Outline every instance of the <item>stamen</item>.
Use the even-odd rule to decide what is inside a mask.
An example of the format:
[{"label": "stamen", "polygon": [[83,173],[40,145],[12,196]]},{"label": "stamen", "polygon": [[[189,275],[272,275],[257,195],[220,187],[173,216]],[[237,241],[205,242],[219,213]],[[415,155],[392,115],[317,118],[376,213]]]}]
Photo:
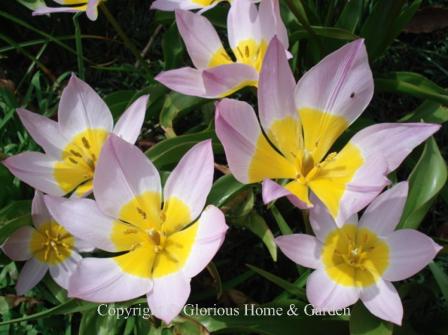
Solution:
[{"label": "stamen", "polygon": [[248,46],[246,45],[244,50],[245,52],[245,56],[248,58],[250,55],[250,51]]},{"label": "stamen", "polygon": [[74,164],[78,164],[78,162],[74,159],[71,157],[69,157],[69,160]]},{"label": "stamen", "polygon": [[70,153],[71,153],[75,156],[81,158],[82,156],[80,153],[72,149],[71,148]]},{"label": "stamen", "polygon": [[86,149],[90,149],[90,144],[86,138],[86,137],[83,136],[82,139],[81,138],[83,144]]},{"label": "stamen", "polygon": [[147,215],[145,211],[138,207],[137,208],[137,212],[141,215],[144,220],[148,219],[147,218]]}]

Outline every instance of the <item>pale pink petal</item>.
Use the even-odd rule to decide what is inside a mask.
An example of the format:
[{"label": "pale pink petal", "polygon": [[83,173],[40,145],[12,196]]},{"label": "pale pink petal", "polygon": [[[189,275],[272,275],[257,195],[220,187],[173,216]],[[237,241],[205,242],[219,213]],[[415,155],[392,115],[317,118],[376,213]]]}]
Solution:
[{"label": "pale pink petal", "polygon": [[20,108],[17,109],[17,113],[22,123],[35,142],[43,148],[46,153],[57,159],[61,159],[61,154],[68,141],[61,135],[57,122],[50,119],[39,114],[31,112],[25,109]]},{"label": "pale pink petal", "polygon": [[37,285],[42,279],[48,270],[48,266],[46,264],[42,263],[32,257],[31,259],[26,262],[21,271],[18,280],[16,284],[16,291],[18,296],[24,295],[28,291]]},{"label": "pale pink petal", "polygon": [[224,214],[219,209],[214,206],[210,205],[204,211],[201,215],[198,221],[199,225],[191,252],[183,269],[183,271],[187,277],[191,278],[195,276],[207,266],[218,251],[224,240],[228,227],[225,222]]},{"label": "pale pink petal", "polygon": [[75,242],[75,249],[79,251],[80,252],[91,252],[96,248],[91,244],[93,243],[77,238]]},{"label": "pale pink petal", "polygon": [[312,68],[301,78],[297,85],[295,93],[296,105],[297,109],[310,108],[342,117],[350,124],[357,119],[367,106],[373,95],[373,80],[371,71],[368,62],[368,58],[363,39],[358,39],[333,52]]},{"label": "pale pink petal", "polygon": [[288,197],[288,200],[292,203],[297,207],[301,209],[306,209],[311,208],[307,204],[298,198],[288,190],[284,187],[269,179],[265,179],[262,183],[262,196],[264,204],[267,204],[282,197]]},{"label": "pale pink petal", "polygon": [[[156,0],[151,4],[150,9],[152,9],[166,11],[173,11],[176,9],[180,9],[183,2],[183,0]],[[187,8],[182,8],[185,9]]]},{"label": "pale pink petal", "polygon": [[109,217],[102,213],[94,200],[88,199],[68,199],[56,197],[45,196],[44,200],[50,212],[57,222],[67,229],[71,234],[80,239],[87,241],[97,248],[112,252],[118,250],[111,240],[111,236],[114,222],[114,218]]},{"label": "pale pink petal", "polygon": [[320,265],[320,256],[322,244],[313,236],[309,235],[301,234],[294,234],[290,235],[279,236],[275,240],[275,242],[282,252],[290,259],[297,264],[310,268],[317,269]]},{"label": "pale pink petal", "polygon": [[225,64],[204,70],[202,74],[206,93],[206,97],[213,98],[220,98],[228,96],[246,86],[256,86],[258,79],[258,73],[253,67],[245,64],[234,63],[232,64]]},{"label": "pale pink petal", "polygon": [[82,259],[80,255],[76,252],[72,250],[72,254],[66,259],[62,262],[56,265],[50,265],[49,270],[50,274],[56,283],[63,288],[68,290],[69,284],[69,280],[70,278],[77,268],[78,264]]},{"label": "pale pink petal", "polygon": [[406,202],[408,191],[408,182],[402,182],[397,184],[390,189],[384,192],[380,195],[368,206],[360,220],[360,226],[368,228],[374,231],[378,234],[382,236],[392,233],[399,222]]},{"label": "pale pink petal", "polygon": [[224,47],[216,31],[211,23],[202,15],[183,10],[176,10],[176,21],[178,29],[185,43],[187,50],[194,65],[199,69],[207,68],[215,53]]},{"label": "pale pink petal", "polygon": [[152,290],[147,295],[147,301],[153,315],[162,320],[168,324],[178,315],[179,315],[188,299],[191,290],[190,283],[190,279],[186,277],[182,271],[180,271],[167,276],[154,279],[154,285]]},{"label": "pale pink petal", "polygon": [[81,12],[84,10],[76,9],[77,8],[67,6],[63,7],[53,7],[41,6],[32,12],[32,15],[35,16],[44,15],[54,13],[74,13]]},{"label": "pale pink petal", "polygon": [[103,303],[124,301],[136,298],[149,292],[152,287],[152,279],[139,277],[123,272],[117,263],[113,258],[83,258],[79,264],[77,269],[70,278],[69,287],[69,296],[85,300],[99,303]]},{"label": "pale pink petal", "polygon": [[233,0],[232,4],[227,17],[227,26],[229,43],[232,49],[236,48],[240,42],[253,39],[258,43],[261,39],[261,29],[258,17],[258,11],[253,1],[249,0]]},{"label": "pale pink petal", "polygon": [[264,0],[260,2],[259,11],[259,19],[261,30],[262,38],[268,43],[275,35],[280,40],[284,48],[288,50],[289,44],[287,31],[280,14],[280,8],[278,0]]},{"label": "pale pink petal", "polygon": [[15,261],[24,261],[30,259],[32,256],[30,245],[31,238],[34,230],[31,226],[26,226],[18,229],[6,240],[2,247],[3,252],[11,259]]},{"label": "pale pink petal", "polygon": [[206,92],[202,75],[202,70],[198,70],[190,67],[184,67],[178,69],[162,72],[155,77],[155,79],[172,90],[178,92],[182,94],[187,95],[202,97],[206,97]]},{"label": "pale pink petal", "polygon": [[34,188],[45,193],[57,196],[61,196],[65,194],[65,191],[61,189],[54,177],[54,166],[56,162],[53,157],[37,152],[24,152],[8,158],[1,162],[7,167],[11,173],[22,181]]},{"label": "pale pink petal", "polygon": [[403,229],[394,232],[389,235],[385,239],[389,247],[389,266],[383,275],[384,279],[391,281],[397,281],[406,279],[414,275],[420,271],[431,262],[442,248],[426,235],[415,230],[407,229]]},{"label": "pale pink petal", "polygon": [[168,177],[164,189],[164,201],[168,201],[172,197],[179,199],[188,206],[191,220],[196,219],[203,209],[208,195],[212,187],[214,171],[214,160],[211,140],[207,140],[199,143],[192,147],[182,158],[178,164]]},{"label": "pale pink petal", "polygon": [[43,194],[39,191],[35,191],[35,193],[34,197],[32,201],[31,211],[33,219],[33,223],[36,227],[53,219],[47,208],[45,203],[44,202]]},{"label": "pale pink petal", "polygon": [[145,192],[154,192],[161,193],[161,187],[159,173],[152,163],[138,148],[131,144],[114,135],[110,136],[104,145],[97,164],[93,183],[94,185],[94,195],[100,209],[105,213],[115,218],[119,218],[119,214],[122,207],[135,197]]},{"label": "pale pink petal", "polygon": [[334,220],[323,203],[312,193],[310,199],[314,206],[310,210],[309,214],[309,218],[312,229],[318,240],[325,242],[327,235],[333,231],[338,228]]},{"label": "pale pink petal", "polygon": [[357,144],[375,155],[379,153],[383,156],[387,163],[387,173],[396,169],[401,163],[412,151],[416,147],[440,129],[440,125],[423,123],[381,123],[366,128],[360,131],[353,137],[351,141]]},{"label": "pale pink petal", "polygon": [[[268,47],[260,74],[258,94],[258,101],[260,122],[264,129],[268,132],[274,122],[289,117],[297,120],[297,114],[294,102],[294,91],[295,81],[284,51],[284,48],[278,39],[274,37]],[[266,1],[262,1],[262,4],[271,2],[271,0]]]},{"label": "pale pink petal", "polygon": [[360,298],[360,289],[356,287],[346,286],[341,286],[329,278],[325,272],[323,268],[316,270],[308,277],[306,288],[307,297],[310,303],[316,308],[320,310],[332,311],[335,310],[345,308],[355,303]]},{"label": "pale pink petal", "polygon": [[89,0],[87,7],[87,11],[86,12],[87,16],[91,21],[95,21],[97,19],[98,15],[98,6],[101,0]]},{"label": "pale pink petal", "polygon": [[374,285],[362,289],[360,298],[369,311],[374,315],[384,320],[389,321],[401,326],[403,315],[403,307],[398,293],[394,287],[390,282],[379,279]]},{"label": "pale pink petal", "polygon": [[66,138],[70,139],[77,134],[88,129],[102,129],[107,131],[111,131],[113,126],[113,121],[111,113],[109,109],[105,103],[93,89],[85,82],[72,75],[67,86],[63,90],[58,110],[58,119],[60,128],[62,133]]},{"label": "pale pink petal", "polygon": [[144,121],[149,95],[145,95],[140,97],[129,106],[126,110],[121,116],[117,122],[113,130],[113,133],[122,138],[128,142],[134,144],[136,141],[139,135]]}]

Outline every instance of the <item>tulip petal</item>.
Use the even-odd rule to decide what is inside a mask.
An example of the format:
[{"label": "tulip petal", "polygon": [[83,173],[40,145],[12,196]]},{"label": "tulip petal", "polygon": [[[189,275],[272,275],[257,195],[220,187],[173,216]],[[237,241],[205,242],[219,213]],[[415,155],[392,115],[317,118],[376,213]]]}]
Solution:
[{"label": "tulip petal", "polygon": [[233,175],[242,183],[247,183],[260,182],[265,179],[288,178],[294,178],[297,174],[296,167],[288,161],[271,147],[262,133],[257,118],[253,109],[248,103],[230,99],[224,99],[217,105],[217,109],[215,123],[217,135],[224,147],[229,167]]},{"label": "tulip petal", "polygon": [[229,63],[231,60],[225,51],[218,35],[212,24],[202,15],[183,10],[176,10],[175,13],[177,26],[192,61],[196,68],[201,69],[209,67],[217,53],[224,52]]},{"label": "tulip petal", "polygon": [[288,235],[280,236],[275,239],[275,242],[280,249],[286,256],[297,264],[304,266],[309,268],[316,269],[320,266],[320,262],[321,244],[316,238],[310,235],[300,234],[294,234]]},{"label": "tulip petal", "polygon": [[72,75],[67,86],[63,90],[58,110],[58,119],[61,132],[67,139],[71,139],[77,134],[88,129],[103,129],[107,131],[111,131],[113,126],[113,121],[111,113],[109,109],[105,103],[93,89],[86,83],[79,79],[74,75]]},{"label": "tulip petal", "polygon": [[87,7],[86,14],[88,18],[92,21],[96,21],[96,20],[98,16],[98,6],[101,0],[89,0]]},{"label": "tulip petal", "polygon": [[387,174],[396,169],[401,163],[412,151],[416,147],[440,129],[440,125],[424,123],[381,123],[366,128],[360,131],[350,140],[374,154],[380,153],[387,162]]},{"label": "tulip petal", "polygon": [[338,228],[334,220],[323,203],[312,193],[311,199],[313,206],[309,213],[309,218],[312,229],[318,240],[324,243],[329,233]]},{"label": "tulip petal", "polygon": [[73,252],[67,259],[60,263],[56,265],[50,265],[49,270],[50,274],[56,283],[64,289],[68,289],[69,285],[69,280],[70,278],[77,268],[78,265],[82,258],[78,253]]},{"label": "tulip petal", "polygon": [[355,303],[360,298],[360,292],[359,288],[350,286],[343,286],[339,285],[328,277],[324,269],[320,268],[312,273],[308,278],[306,288],[307,297],[310,303],[316,308],[320,310],[332,311],[347,307]]},{"label": "tulip petal", "polygon": [[186,277],[182,271],[163,277],[154,279],[154,285],[152,290],[147,295],[147,301],[153,315],[162,320],[168,324],[179,314],[187,301],[191,290],[190,283],[190,279]]},{"label": "tulip petal", "polygon": [[392,322],[398,325],[401,325],[403,316],[403,307],[398,293],[395,288],[390,282],[379,279],[374,285],[362,289],[361,295],[361,299],[364,304],[371,313],[381,319]]},{"label": "tulip petal", "polygon": [[441,249],[431,238],[415,230],[407,229],[402,229],[392,233],[385,238],[390,250],[389,260],[390,264],[383,276],[385,280],[393,281],[397,281],[406,279],[414,275],[430,263]]},{"label": "tulip petal", "polygon": [[380,195],[368,206],[360,220],[360,226],[368,228],[374,231],[381,236],[384,236],[393,232],[400,220],[406,202],[408,191],[408,182],[402,182],[397,184],[393,187]]},{"label": "tulip petal", "polygon": [[191,278],[195,276],[207,266],[220,248],[225,238],[228,227],[225,222],[225,218],[223,213],[216,207],[211,205],[206,207],[206,208],[198,220],[199,226],[195,238],[192,249],[184,267],[183,271],[187,277]]},{"label": "tulip petal", "polygon": [[103,214],[98,207],[97,203],[90,199],[68,199],[56,197],[45,196],[44,199],[48,209],[57,222],[67,229],[71,234],[80,239],[87,241],[99,249],[112,252],[119,251],[111,240],[111,236],[114,225],[114,219]]},{"label": "tulip petal", "polygon": [[33,219],[33,224],[37,227],[42,224],[52,220],[52,217],[46,206],[44,202],[43,194],[39,191],[35,191],[35,194],[32,203],[31,211]]},{"label": "tulip petal", "polygon": [[190,67],[184,67],[178,69],[162,72],[155,77],[155,79],[172,90],[178,92],[182,94],[187,95],[202,97],[206,97],[206,92],[202,75],[202,70],[198,70]]},{"label": "tulip petal", "polygon": [[3,252],[11,259],[15,261],[24,261],[30,259],[32,255],[30,247],[30,243],[31,239],[34,229],[28,226],[20,228],[13,233],[6,241],[2,247]]},{"label": "tulip petal", "polygon": [[26,262],[21,271],[16,285],[16,291],[18,296],[24,295],[28,291],[37,285],[42,279],[48,270],[48,266],[46,264],[42,263],[32,257],[31,259]]},{"label": "tulip petal", "polygon": [[33,16],[46,15],[46,14],[59,13],[74,13],[86,11],[87,7],[86,5],[81,5],[83,6],[69,7],[71,6],[61,7],[53,7],[41,6],[35,9],[32,13]]},{"label": "tulip petal", "polygon": [[79,264],[77,270],[70,278],[69,287],[69,296],[89,301],[101,303],[115,302],[124,301],[136,298],[150,291],[152,287],[152,280],[128,274],[124,272],[113,258],[84,258]]},{"label": "tulip petal", "polygon": [[56,161],[48,155],[36,152],[25,152],[8,158],[2,162],[10,171],[15,176],[32,187],[45,193],[57,196],[63,196],[65,193],[60,187],[54,176],[54,168]]},{"label": "tulip petal", "polygon": [[[203,209],[208,195],[212,187],[214,171],[214,161],[211,140],[207,140],[199,143],[192,147],[182,158],[176,167],[171,173],[166,182],[164,189],[164,209],[166,217],[164,224],[164,229],[166,232],[179,230],[197,218]],[[188,207],[188,218],[179,216],[178,209],[176,206],[178,200]],[[181,222],[184,218],[186,222]],[[174,201],[170,200],[175,197]]]},{"label": "tulip petal", "polygon": [[288,189],[284,187],[269,179],[265,179],[262,184],[262,194],[263,202],[266,204],[275,200],[282,197],[288,197],[288,200],[292,203],[297,207],[301,209],[305,209],[309,208],[309,204],[301,199],[307,200],[307,196],[305,199],[302,195],[299,199],[299,196]]},{"label": "tulip petal", "polygon": [[17,113],[22,123],[36,143],[42,147],[46,153],[57,159],[61,159],[61,154],[67,142],[60,132],[57,122],[36,113],[31,112],[25,109],[20,108],[17,109]]},{"label": "tulip petal", "polygon": [[373,80],[363,39],[359,39],[348,44],[329,55],[305,74],[298,83],[295,91],[296,107],[299,112],[303,126],[305,147],[312,155],[315,162],[320,162],[335,141],[343,132],[364,110],[372,98],[373,92]]},{"label": "tulip petal", "polygon": [[234,0],[228,13],[227,20],[228,37],[231,48],[235,49],[241,41],[254,40],[258,43],[261,39],[261,29],[258,15],[258,11],[252,0]]},{"label": "tulip petal", "polygon": [[140,97],[129,106],[126,110],[121,116],[117,122],[114,128],[113,133],[130,143],[133,144],[135,143],[139,135],[144,121],[146,110],[147,103],[150,95],[145,95]]},{"label": "tulip petal", "polygon": [[[119,218],[121,209],[126,204],[137,196],[147,192],[161,193],[161,187],[159,173],[152,163],[138,148],[116,136],[111,134],[108,140],[104,145],[96,167],[96,172],[94,178],[94,194],[99,208],[105,213],[115,218]],[[131,161],[133,165],[129,165]]]},{"label": "tulip petal", "polygon": [[261,28],[261,32],[262,38],[268,42],[275,36],[280,40],[283,47],[287,50],[289,46],[287,31],[280,14],[280,8],[278,0],[264,0],[260,2],[259,11],[259,20]]}]

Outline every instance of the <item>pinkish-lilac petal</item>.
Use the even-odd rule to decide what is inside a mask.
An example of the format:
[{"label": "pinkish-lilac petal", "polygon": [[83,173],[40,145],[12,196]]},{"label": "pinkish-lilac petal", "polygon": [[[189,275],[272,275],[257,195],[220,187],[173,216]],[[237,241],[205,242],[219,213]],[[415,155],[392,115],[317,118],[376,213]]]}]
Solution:
[{"label": "pinkish-lilac petal", "polygon": [[44,202],[43,194],[39,191],[35,191],[35,194],[32,201],[31,210],[33,221],[34,226],[38,227],[38,226],[51,220],[52,220],[52,217],[46,206]]},{"label": "pinkish-lilac petal", "polygon": [[101,0],[89,0],[87,7],[86,14],[88,18],[92,21],[96,21],[96,20],[98,16],[98,6]]},{"label": "pinkish-lilac petal", "polygon": [[406,279],[414,275],[420,271],[431,262],[442,248],[426,235],[415,230],[407,229],[402,229],[392,233],[384,239],[387,243],[389,247],[389,266],[385,272],[383,278],[390,281],[397,281]]},{"label": "pinkish-lilac petal", "polygon": [[341,117],[349,124],[356,120],[368,105],[373,95],[373,80],[372,73],[369,66],[368,57],[363,39],[358,39],[333,52],[312,68],[301,78],[297,85],[295,93],[296,106],[299,111],[305,108],[310,108]]},{"label": "pinkish-lilac petal", "polygon": [[36,152],[24,152],[8,158],[1,162],[7,167],[11,173],[22,181],[34,188],[45,193],[57,196],[63,196],[65,193],[54,178],[54,166],[56,163],[55,159],[47,155]]},{"label": "pinkish-lilac petal", "polygon": [[32,258],[26,262],[21,271],[16,284],[16,291],[18,296],[24,295],[28,291],[37,285],[42,279],[46,273],[48,269],[47,265],[33,258]]},{"label": "pinkish-lilac petal", "polygon": [[89,85],[72,74],[68,84],[63,90],[58,110],[58,120],[61,132],[68,140],[77,134],[88,129],[102,129],[107,131],[111,131],[113,127],[113,120],[111,112],[105,103],[100,97]]},{"label": "pinkish-lilac petal", "polygon": [[399,222],[406,202],[408,191],[408,182],[402,182],[397,184],[390,189],[384,192],[375,199],[372,202],[367,208],[360,220],[360,226],[368,228],[374,231],[379,235],[384,236],[392,233]]},{"label": "pinkish-lilac petal", "polygon": [[319,241],[325,242],[327,235],[333,231],[338,228],[334,220],[323,203],[312,193],[310,199],[314,206],[310,210],[309,214],[310,224],[314,233]]},{"label": "pinkish-lilac petal", "polygon": [[190,283],[190,279],[181,271],[162,277],[154,279],[154,284],[152,290],[147,295],[147,301],[153,315],[162,320],[168,324],[178,315],[179,315],[188,299],[191,290]]},{"label": "pinkish-lilac petal", "polygon": [[245,64],[234,63],[232,64],[225,64],[204,70],[202,74],[206,94],[206,97],[215,98],[220,98],[228,96],[246,86],[256,86],[258,79],[258,72],[252,67]]},{"label": "pinkish-lilac petal", "polygon": [[149,95],[143,95],[131,104],[121,116],[117,122],[113,130],[113,133],[130,143],[133,144],[135,143],[139,135],[144,121]]},{"label": "pinkish-lilac petal", "polygon": [[43,148],[46,153],[59,160],[66,144],[67,144],[67,140],[60,134],[58,123],[50,119],[39,114],[31,112],[25,109],[20,108],[17,109],[17,113],[22,123],[35,142]]},{"label": "pinkish-lilac petal", "polygon": [[381,123],[366,128],[360,131],[353,137],[351,141],[361,146],[375,154],[381,153],[387,163],[387,173],[396,169],[401,163],[412,151],[416,147],[440,129],[440,125],[424,123]]},{"label": "pinkish-lilac petal", "polygon": [[155,77],[155,79],[172,90],[178,92],[182,94],[187,95],[202,97],[206,97],[206,92],[202,75],[202,70],[198,70],[190,67],[184,67],[178,69],[162,72]]},{"label": "pinkish-lilac petal", "polygon": [[67,290],[69,286],[69,280],[77,268],[78,265],[82,258],[76,251],[72,251],[71,255],[62,262],[58,264],[49,266],[49,271],[51,276],[58,285]]},{"label": "pinkish-lilac petal", "polygon": [[180,35],[181,35],[191,59],[196,68],[201,69],[207,68],[216,52],[222,49],[223,47],[222,43],[216,31],[211,23],[202,15],[183,10],[176,10],[175,12],[177,25]]},{"label": "pinkish-lilac petal", "polygon": [[308,278],[306,288],[307,297],[310,303],[316,308],[320,310],[331,311],[345,308],[355,303],[360,298],[360,289],[356,287],[339,285],[331,279],[329,278],[324,269],[321,268],[314,271]]},{"label": "pinkish-lilac petal", "polygon": [[392,322],[398,325],[401,325],[403,316],[403,308],[401,300],[395,288],[391,283],[380,278],[374,285],[362,289],[360,298],[369,311],[374,315],[384,320]]},{"label": "pinkish-lilac petal", "polygon": [[183,269],[183,271],[187,277],[191,278],[195,276],[207,266],[218,251],[224,240],[228,227],[226,224],[224,214],[216,206],[208,205],[198,220],[199,227],[195,237],[195,240],[190,254]]},{"label": "pinkish-lilac petal", "polygon": [[253,1],[249,0],[234,0],[228,13],[227,20],[227,26],[229,43],[232,49],[236,48],[240,42],[248,40],[254,40],[259,43],[261,36],[261,29],[258,15],[258,11]]},{"label": "pinkish-lilac petal", "polygon": [[82,299],[88,301],[103,303],[124,301],[136,298],[149,292],[152,287],[152,279],[140,277],[124,272],[113,258],[85,258],[80,261],[77,269],[70,278],[69,285],[69,296]]},{"label": "pinkish-lilac petal", "polygon": [[105,213],[115,218],[119,218],[119,214],[122,207],[135,197],[145,192],[152,192],[161,193],[160,177],[157,170],[149,159],[135,146],[112,134],[104,145],[97,164],[94,179],[94,194],[99,208]]},{"label": "pinkish-lilac petal", "polygon": [[174,197],[180,200],[188,207],[191,220],[196,219],[203,209],[208,195],[212,187],[214,171],[214,160],[211,140],[207,140],[199,143],[194,146],[183,156],[178,164],[168,177],[164,189],[164,201],[169,203],[170,198]]},{"label": "pinkish-lilac petal", "polygon": [[301,200],[284,187],[269,179],[265,179],[262,183],[262,196],[264,204],[267,204],[282,197],[286,197],[297,207],[301,209],[306,209],[310,208],[306,203]]},{"label": "pinkish-lilac petal", "polygon": [[87,241],[77,238],[75,242],[75,249],[80,252],[92,252],[95,248],[92,244],[91,242]]},{"label": "pinkish-lilac petal", "polygon": [[37,8],[32,12],[32,16],[37,16],[50,14],[55,13],[75,13],[84,11],[82,9],[78,9],[75,7],[66,6],[62,7],[53,7],[41,6]]},{"label": "pinkish-lilac petal", "polygon": [[114,218],[107,216],[101,212],[96,202],[90,199],[68,199],[57,197],[45,196],[44,199],[48,209],[56,221],[77,238],[87,241],[96,247],[103,250],[112,252],[117,250],[111,239],[114,222]]},{"label": "pinkish-lilac petal", "polygon": [[259,20],[261,28],[261,34],[263,39],[268,43],[275,36],[280,40],[284,48],[288,50],[289,44],[287,31],[280,14],[280,6],[278,0],[264,0],[260,2],[259,11]]},{"label": "pinkish-lilac petal", "polygon": [[295,263],[309,268],[316,269],[320,266],[320,256],[322,244],[313,236],[304,234],[292,234],[288,235],[280,236],[275,239],[276,244],[285,255]]},{"label": "pinkish-lilac petal", "polygon": [[26,226],[18,229],[6,240],[2,247],[3,252],[11,259],[17,261],[24,261],[30,259],[32,256],[30,245],[31,240],[34,229],[30,226]]}]

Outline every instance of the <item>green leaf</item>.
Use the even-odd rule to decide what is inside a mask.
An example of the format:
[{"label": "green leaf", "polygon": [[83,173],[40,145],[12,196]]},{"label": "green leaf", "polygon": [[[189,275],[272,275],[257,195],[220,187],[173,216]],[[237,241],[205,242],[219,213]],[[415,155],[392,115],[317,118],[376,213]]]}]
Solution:
[{"label": "green leaf", "polygon": [[410,72],[394,72],[383,78],[377,78],[375,81],[375,89],[380,92],[383,91],[397,93],[402,93],[424,99],[428,99],[445,105],[448,104],[448,95],[447,91],[425,77],[419,74]]},{"label": "green leaf", "polygon": [[352,309],[350,320],[350,335],[391,335],[393,330],[393,325],[389,322],[384,321],[372,315],[359,300]]},{"label": "green leaf", "polygon": [[392,36],[398,36],[403,29],[407,26],[419,8],[422,2],[422,0],[415,0],[410,4],[408,5],[404,8],[403,9],[400,14],[396,20],[394,20],[392,31],[393,31]]},{"label": "green leaf", "polygon": [[167,70],[179,67],[182,65],[182,61],[184,56],[184,47],[178,31],[176,23],[174,21],[165,33],[162,40],[162,47],[165,63],[165,70]]},{"label": "green leaf", "polygon": [[286,221],[283,217],[279,210],[277,209],[275,205],[272,205],[271,207],[271,211],[274,218],[282,234],[283,235],[287,235],[292,234],[292,230],[289,226]]},{"label": "green leaf", "polygon": [[276,261],[277,259],[277,247],[274,240],[274,236],[263,217],[253,210],[252,212],[247,215],[244,220],[241,224],[248,229],[253,233],[260,238],[268,250],[273,260]]},{"label": "green leaf", "polygon": [[[124,323],[124,318],[118,318],[117,315],[112,315],[108,314],[104,315],[99,315],[96,308],[84,312],[80,322],[79,331],[79,335],[91,335],[89,334],[106,335],[121,334],[120,330],[120,326]],[[109,304],[109,308],[114,306],[113,304]]]},{"label": "green leaf", "polygon": [[363,1],[348,1],[345,6],[335,25],[336,27],[344,29],[350,32],[354,33],[362,17],[363,5]]},{"label": "green leaf", "polygon": [[210,192],[207,199],[207,204],[211,204],[216,206],[221,207],[231,198],[235,195],[248,187],[248,185],[242,184],[235,179],[233,175],[229,174],[230,175],[225,175],[221,177],[214,183]]},{"label": "green leaf", "polygon": [[429,263],[429,267],[441,291],[445,300],[445,303],[448,304],[448,276],[438,264],[434,262]]},{"label": "green leaf", "polygon": [[444,106],[439,103],[430,100],[426,100],[411,113],[408,114],[399,120],[401,122],[418,122],[422,121],[432,123],[437,123],[442,124],[448,121],[448,107]]},{"label": "green leaf", "polygon": [[447,179],[447,169],[446,164],[441,154],[434,138],[430,138],[426,143],[420,158],[410,175],[409,180],[409,193],[401,220],[399,226],[401,228],[410,228],[417,229],[430,207],[433,200],[442,189]]},{"label": "green leaf", "polygon": [[249,264],[247,266],[253,271],[286,291],[291,294],[297,297],[306,301],[306,294],[304,289],[297,286],[269,272]]},{"label": "green leaf", "polygon": [[40,7],[46,6],[44,0],[17,0],[18,2],[29,9],[34,11],[35,10]]},{"label": "green leaf", "polygon": [[[345,41],[351,41],[360,37],[347,30],[339,28],[334,27],[312,26],[314,33],[318,36],[333,39]],[[291,34],[290,39],[292,41],[296,41],[302,39],[307,39],[312,37],[308,31],[302,28],[298,28]]]},{"label": "green leaf", "polygon": [[21,227],[32,224],[31,213],[31,205],[30,201],[21,200],[14,202],[0,210],[0,245],[15,231]]},{"label": "green leaf", "polygon": [[131,101],[135,98],[136,92],[132,90],[120,90],[111,93],[105,96],[104,100],[110,109],[112,114],[115,121],[116,122],[124,111],[130,105]]}]

